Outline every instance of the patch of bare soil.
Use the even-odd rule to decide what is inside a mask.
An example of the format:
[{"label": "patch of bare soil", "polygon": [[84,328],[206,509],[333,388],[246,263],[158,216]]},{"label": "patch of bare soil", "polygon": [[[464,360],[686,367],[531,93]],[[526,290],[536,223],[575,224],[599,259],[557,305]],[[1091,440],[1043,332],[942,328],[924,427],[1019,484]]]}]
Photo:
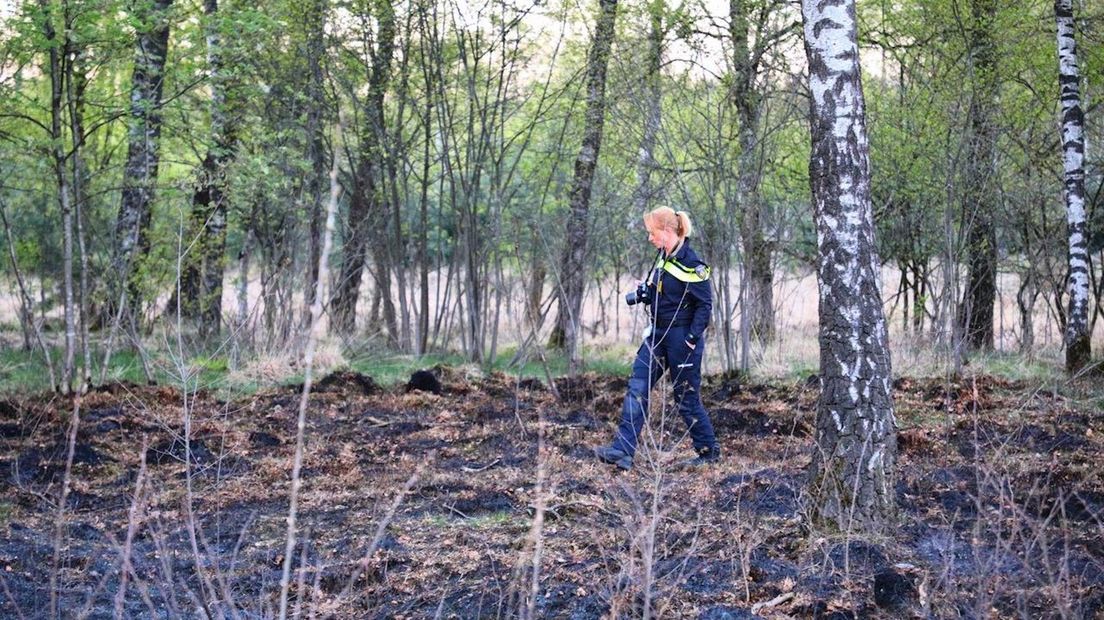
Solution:
[{"label": "patch of bare soil", "polygon": [[[1100,475],[1102,413],[1063,396],[992,378],[961,384],[908,378],[895,381],[899,433],[898,528],[877,540],[804,526],[805,469],[812,450],[816,384],[747,385],[717,377],[702,386],[725,456],[718,465],[694,471],[678,466],[691,453],[684,426],[670,402],[657,393],[649,434],[631,472],[622,473],[591,458],[590,446],[608,442],[619,414],[625,379],[588,376],[556,381],[560,402],[542,382],[497,375],[478,380],[440,367],[389,390],[354,372],[324,377],[309,402],[299,513],[302,541],[295,549],[289,591],[291,610],[347,618],[499,618],[527,614],[547,618],[618,618],[644,615],[715,620],[763,617],[865,618],[950,617],[1090,617],[1104,613],[1104,485]],[[268,617],[278,610],[299,393],[293,385],[229,403],[202,393],[187,401],[173,388],[115,384],[86,395],[81,405],[61,541],[54,534],[68,445],[70,402],[50,397],[12,397],[0,403],[0,616],[44,617],[49,611],[51,577],[56,575],[59,607],[66,615],[141,617]]]}]

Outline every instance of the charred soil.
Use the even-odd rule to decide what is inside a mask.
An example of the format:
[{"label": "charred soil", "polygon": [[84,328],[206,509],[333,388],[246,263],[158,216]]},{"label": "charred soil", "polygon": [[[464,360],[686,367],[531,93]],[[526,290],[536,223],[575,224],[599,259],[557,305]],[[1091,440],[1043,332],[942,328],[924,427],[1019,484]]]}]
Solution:
[{"label": "charred soil", "polygon": [[[474,380],[446,370],[388,389],[357,373],[331,374],[309,400],[299,513],[301,543],[296,546],[290,592],[292,608],[349,618],[512,617],[525,609],[547,618],[639,617],[646,606],[663,618],[1093,616],[1104,610],[1104,484],[1101,479],[1102,412],[1080,400],[986,376],[965,383],[905,378],[895,382],[899,445],[897,494],[900,508],[898,527],[880,540],[808,527],[802,519],[817,394],[811,383],[730,386],[717,378],[702,388],[722,445],[723,461],[699,470],[678,467],[691,453],[684,426],[668,399],[655,398],[649,435],[632,471],[623,473],[593,459],[588,448],[610,439],[625,381],[589,375],[556,384],[562,401],[538,382],[499,375]],[[191,617],[204,605],[210,614],[268,616],[278,608],[299,394],[295,385],[225,402],[210,394],[183,395],[169,387],[113,385],[82,398],[61,540],[55,534],[73,403],[54,397],[8,397],[0,405],[0,616],[46,616],[54,572],[62,611],[112,618],[118,603],[127,617]]]}]

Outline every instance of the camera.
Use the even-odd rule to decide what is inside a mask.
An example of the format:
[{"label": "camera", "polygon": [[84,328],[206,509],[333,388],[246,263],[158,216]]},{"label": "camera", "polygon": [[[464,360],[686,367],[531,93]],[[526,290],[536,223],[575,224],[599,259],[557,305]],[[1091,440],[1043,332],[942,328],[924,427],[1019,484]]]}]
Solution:
[{"label": "camera", "polygon": [[625,295],[625,301],[628,306],[632,306],[638,303],[643,303],[648,304],[650,301],[646,285],[644,283],[640,283],[635,291],[633,291]]}]

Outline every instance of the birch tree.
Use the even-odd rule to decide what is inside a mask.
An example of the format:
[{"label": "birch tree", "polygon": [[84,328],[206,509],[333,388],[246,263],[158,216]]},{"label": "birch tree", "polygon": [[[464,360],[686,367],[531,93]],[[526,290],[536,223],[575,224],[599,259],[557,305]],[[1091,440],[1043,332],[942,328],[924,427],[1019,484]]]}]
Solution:
[{"label": "birch tree", "polygon": [[803,0],[802,7],[811,99],[811,137],[810,176],[818,242],[820,378],[821,393],[817,405],[817,446],[810,469],[810,515],[843,530],[877,531],[884,528],[894,511],[895,424],[892,401],[888,339],[880,292],[880,262],[876,251],[870,192],[869,151],[857,45],[857,29],[854,0]]},{"label": "birch tree", "polygon": [[570,195],[570,211],[566,222],[564,258],[561,262],[562,269],[559,313],[554,336],[562,334],[562,340],[571,371],[576,372],[581,364],[578,351],[581,332],[581,311],[587,273],[586,264],[588,237],[589,203],[602,139],[606,105],[605,96],[607,67],[614,34],[617,0],[599,0],[600,9],[590,50],[587,57],[586,76],[587,97],[582,145],[575,162],[573,183]]},{"label": "birch tree", "polygon": [[125,311],[126,306],[139,300],[138,281],[131,275],[149,250],[148,232],[160,158],[161,104],[170,28],[167,16],[173,0],[154,0],[136,3],[134,10],[138,24],[130,93],[130,120],[128,130],[127,158],[124,170],[121,201],[116,220],[113,260],[115,274],[118,278],[120,311]]},{"label": "birch tree", "polygon": [[229,76],[224,65],[224,43],[222,37],[218,0],[204,0],[203,6],[206,22],[207,61],[211,88],[211,129],[212,144],[201,163],[199,182],[193,194],[191,220],[195,246],[186,257],[181,286],[182,293],[179,301],[186,316],[199,320],[201,336],[217,335],[221,327],[222,287],[224,274],[228,208],[225,183],[226,169],[233,159],[238,127],[230,111],[228,102]]},{"label": "birch tree", "polygon": [[1081,104],[1078,61],[1075,39],[1075,27],[1072,0],[1055,0],[1059,70],[1059,79],[1062,114],[1061,139],[1064,173],[1064,192],[1068,229],[1069,303],[1065,337],[1067,370],[1073,374],[1089,363],[1091,355],[1091,333],[1088,320],[1089,310],[1088,235],[1085,204],[1084,163],[1085,153],[1084,114]]}]

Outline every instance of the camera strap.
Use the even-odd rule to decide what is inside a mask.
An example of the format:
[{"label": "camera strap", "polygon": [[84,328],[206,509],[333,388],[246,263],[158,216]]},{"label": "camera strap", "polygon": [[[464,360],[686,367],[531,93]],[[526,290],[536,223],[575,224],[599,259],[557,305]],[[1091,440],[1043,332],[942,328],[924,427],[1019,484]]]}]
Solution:
[{"label": "camera strap", "polygon": [[658,286],[659,284],[659,277],[657,276],[658,270],[662,269],[664,257],[662,249],[659,249],[649,268],[645,282]]}]

